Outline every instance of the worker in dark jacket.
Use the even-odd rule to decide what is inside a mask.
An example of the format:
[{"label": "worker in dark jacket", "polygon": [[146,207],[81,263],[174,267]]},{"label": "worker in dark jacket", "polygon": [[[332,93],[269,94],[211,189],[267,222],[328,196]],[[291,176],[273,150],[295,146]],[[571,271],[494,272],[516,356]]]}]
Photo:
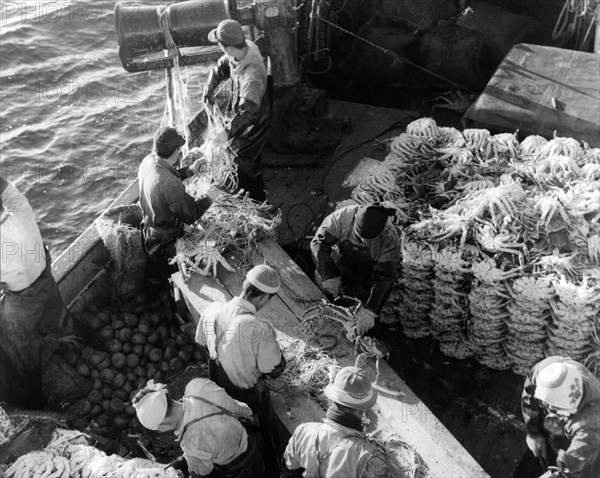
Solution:
[{"label": "worker in dark jacket", "polygon": [[[143,216],[142,233],[143,245],[153,267],[154,282],[165,282],[176,269],[176,266],[171,266],[167,263],[175,254],[175,242],[183,233],[183,224],[192,224],[202,216],[212,203],[211,192],[197,200],[186,193],[182,180],[188,175],[188,168],[178,171],[174,167],[180,157],[180,148],[186,143],[183,138],[173,127],[162,127],[155,133],[153,150],[141,163],[138,173],[140,204]],[[200,165],[192,165],[196,168]]]},{"label": "worker in dark jacket", "polygon": [[336,298],[340,293],[360,299],[364,303],[358,314],[356,330],[359,335],[365,335],[375,324],[375,319],[380,313],[389,296],[397,274],[397,265],[401,255],[400,239],[394,229],[388,222],[388,218],[394,214],[394,210],[375,205],[352,205],[338,209],[324,219],[311,242],[311,250],[316,269],[316,278],[322,289],[332,298]]},{"label": "worker in dark jacket", "polygon": [[239,186],[249,192],[252,198],[261,201],[265,199],[263,175],[259,173],[260,155],[267,140],[270,124],[270,104],[267,92],[267,70],[259,49],[253,42],[246,40],[241,24],[234,20],[227,19],[221,22],[208,36],[208,40],[219,44],[224,54],[212,70],[203,97],[204,102],[209,104],[213,103],[213,96],[218,85],[227,79],[231,79],[230,95],[226,113],[230,120],[225,130],[230,141],[229,149],[233,152],[238,168]]},{"label": "worker in dark jacket", "polygon": [[376,403],[377,394],[364,370],[358,367],[338,367],[330,372],[330,383],[324,388],[324,394],[330,401],[325,420],[321,423],[304,423],[298,426],[289,441],[283,457],[284,478],[385,478],[389,476],[387,463],[383,451],[372,442],[367,441],[364,433],[362,419],[365,413]]},{"label": "worker in dark jacket", "polygon": [[545,359],[535,365],[525,382],[522,397],[522,411],[527,431],[527,446],[542,463],[549,465],[556,466],[559,470],[550,471],[543,477],[594,478],[600,477],[600,382],[588,369],[578,362],[565,357],[553,356]]},{"label": "worker in dark jacket", "polygon": [[252,412],[248,406],[231,398],[223,389],[207,378],[196,378],[187,383],[184,396],[181,401],[173,400],[164,384],[151,381],[133,397],[132,402],[140,422],[145,428],[161,432],[174,431],[193,478],[207,477],[216,478],[258,478],[265,477],[265,470],[262,440],[252,424]]},{"label": "worker in dark jacket", "polygon": [[34,408],[44,404],[41,392],[42,379],[41,344],[47,335],[67,333],[67,312],[52,273],[50,255],[43,242],[33,211],[26,197],[0,176],[0,232],[1,248],[0,283],[0,401],[15,405],[23,405]]}]

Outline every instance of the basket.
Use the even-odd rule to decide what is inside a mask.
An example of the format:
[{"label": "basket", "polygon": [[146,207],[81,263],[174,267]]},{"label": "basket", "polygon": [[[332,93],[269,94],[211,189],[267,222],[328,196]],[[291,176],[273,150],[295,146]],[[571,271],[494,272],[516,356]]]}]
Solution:
[{"label": "basket", "polygon": [[96,228],[113,261],[112,279],[114,284],[113,293],[116,298],[125,298],[134,294],[142,288],[145,280],[148,263],[148,259],[142,247],[142,240],[140,226],[142,219],[142,213],[141,208],[137,205],[121,206],[107,211],[96,220]]}]

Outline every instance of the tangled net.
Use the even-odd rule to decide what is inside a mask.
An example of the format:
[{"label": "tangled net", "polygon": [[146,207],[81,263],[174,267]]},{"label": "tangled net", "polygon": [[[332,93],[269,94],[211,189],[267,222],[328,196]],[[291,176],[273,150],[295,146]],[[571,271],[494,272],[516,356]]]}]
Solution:
[{"label": "tangled net", "polygon": [[203,144],[199,147],[191,149],[183,161],[183,165],[190,165],[199,159],[204,159],[205,162],[196,176],[187,182],[188,192],[193,195],[191,191],[195,191],[197,196],[203,193],[209,188],[214,188],[233,193],[238,187],[237,165],[234,160],[234,155],[229,148],[230,142],[225,131],[225,116],[218,108],[214,108],[204,105],[208,120]]}]

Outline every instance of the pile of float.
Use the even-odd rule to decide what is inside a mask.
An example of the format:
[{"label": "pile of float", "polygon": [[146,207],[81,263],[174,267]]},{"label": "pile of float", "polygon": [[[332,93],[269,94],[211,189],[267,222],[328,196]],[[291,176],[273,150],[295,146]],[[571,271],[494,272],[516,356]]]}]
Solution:
[{"label": "pile of float", "polygon": [[50,442],[43,450],[35,450],[20,456],[5,470],[0,469],[3,477],[10,478],[22,478],[26,477],[39,478],[174,478],[179,476],[177,471],[164,464],[145,459],[137,458],[126,459],[118,455],[108,455],[94,446],[89,445],[85,434],[72,430],[56,429]]},{"label": "pile of float", "polygon": [[433,119],[423,118],[410,123],[405,133],[393,139],[387,158],[367,174],[353,192],[353,199],[362,204],[375,202],[393,205],[398,212],[394,222],[401,236],[403,256],[399,280],[382,315],[383,321],[399,320],[409,338],[435,337],[446,355],[457,358],[475,357],[480,363],[495,369],[509,369],[524,375],[533,364],[548,355],[565,355],[584,362],[598,374],[600,370],[600,343],[596,332],[600,329],[600,151],[574,139],[557,137],[549,141],[539,136],[529,136],[519,143],[517,133],[491,135],[486,129],[457,129],[437,126]]}]

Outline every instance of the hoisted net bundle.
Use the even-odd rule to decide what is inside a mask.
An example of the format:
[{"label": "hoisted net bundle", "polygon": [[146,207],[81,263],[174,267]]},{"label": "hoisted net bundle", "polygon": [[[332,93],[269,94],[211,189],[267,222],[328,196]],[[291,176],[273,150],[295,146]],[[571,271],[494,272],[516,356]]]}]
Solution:
[{"label": "hoisted net bundle", "polygon": [[147,258],[142,248],[141,232],[139,227],[142,220],[141,208],[137,205],[122,206],[106,211],[95,222],[96,228],[102,240],[109,252],[114,265],[113,276],[115,286],[113,290],[116,297],[125,297],[131,295],[142,287],[144,281],[147,264]]},{"label": "hoisted net bundle", "polygon": [[388,475],[397,478],[421,478],[427,476],[427,469],[416,451],[399,437],[396,433],[379,429],[368,434],[367,439],[375,444],[384,451],[388,465]]}]

